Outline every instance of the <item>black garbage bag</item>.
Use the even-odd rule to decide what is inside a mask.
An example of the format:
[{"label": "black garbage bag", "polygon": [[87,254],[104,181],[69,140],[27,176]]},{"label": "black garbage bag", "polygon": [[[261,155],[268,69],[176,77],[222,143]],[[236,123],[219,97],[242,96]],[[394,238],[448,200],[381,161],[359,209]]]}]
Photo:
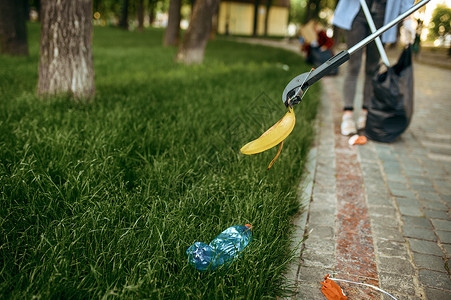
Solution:
[{"label": "black garbage bag", "polygon": [[409,45],[402,53],[396,65],[388,68],[386,72],[376,74],[372,81],[374,93],[371,100],[366,123],[365,132],[366,137],[372,140],[388,143],[392,142],[402,134],[406,130],[410,123],[412,117],[414,104],[413,97],[413,77],[412,54],[412,47]]}]

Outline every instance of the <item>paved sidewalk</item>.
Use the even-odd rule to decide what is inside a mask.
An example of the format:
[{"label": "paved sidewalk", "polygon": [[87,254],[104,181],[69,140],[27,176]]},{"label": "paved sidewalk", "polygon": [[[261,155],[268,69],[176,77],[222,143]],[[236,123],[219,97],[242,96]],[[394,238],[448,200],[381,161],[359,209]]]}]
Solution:
[{"label": "paved sidewalk", "polygon": [[[317,135],[306,166],[307,175],[300,186],[302,193],[300,198],[305,211],[294,221],[298,229],[295,233],[296,245],[308,234],[297,260],[287,275],[289,279],[295,281],[297,293],[292,299],[326,299],[321,292],[321,282],[326,274],[342,279],[377,286],[398,299],[451,299],[451,286],[449,261],[451,254],[451,70],[414,62],[415,103],[414,114],[409,129],[395,143],[385,144],[371,141],[361,146],[348,146],[348,138],[340,134],[344,72],[347,64],[341,66],[339,76],[322,78],[323,93],[317,120]],[[349,299],[394,299],[379,291],[361,285],[339,282]],[[299,53],[298,44],[257,39],[243,39],[242,41],[287,49]],[[391,63],[395,62],[399,53],[388,52]],[[362,95],[362,85],[360,81],[357,94]],[[356,108],[362,100],[360,96],[357,100]]]},{"label": "paved sidewalk", "polygon": [[[399,299],[451,299],[451,284],[448,260],[451,255],[451,103],[451,70],[443,69],[420,64],[414,64],[415,80],[415,111],[411,125],[397,142],[386,144],[370,141],[362,146],[349,146],[347,137],[340,136],[340,126],[342,107],[342,89],[346,64],[341,67],[339,76],[322,78],[323,94],[318,116],[317,137],[310,156],[311,160],[307,166],[312,184],[304,181],[304,191],[303,200],[306,206],[305,214],[296,221],[299,227],[298,236],[308,233],[298,265],[295,269],[298,294],[292,299],[325,299],[320,290],[323,277],[327,274],[343,279],[377,286]],[[366,286],[338,282],[350,299],[393,299],[380,292]]]}]

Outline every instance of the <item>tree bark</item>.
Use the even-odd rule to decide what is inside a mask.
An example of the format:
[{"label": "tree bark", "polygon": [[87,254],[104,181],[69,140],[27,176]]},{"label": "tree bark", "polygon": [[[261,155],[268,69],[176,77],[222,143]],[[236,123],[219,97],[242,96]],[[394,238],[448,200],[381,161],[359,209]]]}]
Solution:
[{"label": "tree bark", "polygon": [[119,23],[119,27],[124,28],[122,29],[128,30],[128,11],[129,1],[127,0],[123,0],[121,10],[121,18]]},{"label": "tree bark", "polygon": [[0,53],[4,54],[24,56],[28,55],[28,50],[27,35],[25,15],[25,4],[24,0],[0,0]]},{"label": "tree bark", "polygon": [[93,60],[92,53],[92,0],[47,0],[42,2],[40,54],[38,87],[37,91],[38,95],[68,94],[79,100],[86,100],[94,96],[95,92]]},{"label": "tree bark", "polygon": [[149,24],[151,27],[155,19],[155,9],[156,1],[154,0],[149,0],[149,11],[148,16],[149,14]]},{"label": "tree bark", "polygon": [[179,40],[180,32],[181,10],[181,0],[170,0],[169,10],[168,23],[165,31],[164,42],[163,44],[166,46],[177,46]]},{"label": "tree bark", "polygon": [[312,19],[312,11],[315,7],[316,8],[317,3],[315,2],[319,2],[316,0],[308,0],[308,2],[306,6],[306,16],[305,14],[304,24],[305,24]]},{"label": "tree bark", "polygon": [[261,0],[256,0],[254,4],[254,14],[253,31],[253,35],[254,37],[257,36],[258,22],[258,12],[260,1]]},{"label": "tree bark", "polygon": [[212,18],[218,7],[220,0],[196,0],[190,23],[183,40],[178,50],[176,57],[176,61],[185,63],[186,64],[198,64],[202,63],[207,42],[212,24]]},{"label": "tree bark", "polygon": [[138,11],[137,9],[138,17],[138,31],[143,31],[144,27],[144,0],[138,0]]},{"label": "tree bark", "polygon": [[267,0],[266,9],[264,28],[264,36],[266,36],[268,35],[269,15],[270,7],[271,9],[272,0]]}]

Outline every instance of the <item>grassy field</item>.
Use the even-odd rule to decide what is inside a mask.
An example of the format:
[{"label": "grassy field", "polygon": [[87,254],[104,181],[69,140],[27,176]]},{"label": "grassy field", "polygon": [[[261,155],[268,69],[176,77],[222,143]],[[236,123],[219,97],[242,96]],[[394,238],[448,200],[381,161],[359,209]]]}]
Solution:
[{"label": "grassy field", "polygon": [[[260,134],[283,116],[286,111],[280,99],[284,87],[292,77],[308,69],[299,56],[282,50],[236,43],[220,38],[208,43],[204,65],[187,67],[173,63],[176,48],[162,48],[162,31],[125,32],[112,28],[95,28],[93,43],[97,94],[94,102],[87,104],[76,104],[63,97],[56,97],[42,101],[35,96],[39,50],[39,25],[29,24],[30,57],[24,58],[0,56],[0,295],[6,298],[126,298],[231,298],[236,299],[271,298],[290,291],[283,274],[290,259],[290,217],[299,210],[296,194],[305,158],[314,135],[313,124],[319,93],[317,85],[310,89],[303,104],[296,106],[297,125],[285,143],[281,155],[269,172],[265,168],[277,152],[276,148],[256,156],[245,156],[239,153],[240,147]],[[244,255],[228,268],[213,272],[199,273],[189,265],[185,251],[195,241],[208,242],[229,226],[247,223],[254,225],[253,241]]]}]

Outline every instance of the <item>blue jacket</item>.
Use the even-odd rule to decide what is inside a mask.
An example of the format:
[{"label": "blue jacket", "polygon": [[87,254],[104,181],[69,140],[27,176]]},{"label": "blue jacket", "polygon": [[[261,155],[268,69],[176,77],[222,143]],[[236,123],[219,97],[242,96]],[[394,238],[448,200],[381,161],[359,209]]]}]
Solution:
[{"label": "blue jacket", "polygon": [[[335,25],[346,30],[351,30],[352,24],[360,9],[360,0],[339,0],[334,14],[333,23]],[[384,25],[394,19],[399,15],[407,10],[414,4],[414,0],[387,0],[386,5],[384,20]],[[396,25],[385,32],[382,36],[382,42],[387,43],[392,43],[396,41]]]}]

